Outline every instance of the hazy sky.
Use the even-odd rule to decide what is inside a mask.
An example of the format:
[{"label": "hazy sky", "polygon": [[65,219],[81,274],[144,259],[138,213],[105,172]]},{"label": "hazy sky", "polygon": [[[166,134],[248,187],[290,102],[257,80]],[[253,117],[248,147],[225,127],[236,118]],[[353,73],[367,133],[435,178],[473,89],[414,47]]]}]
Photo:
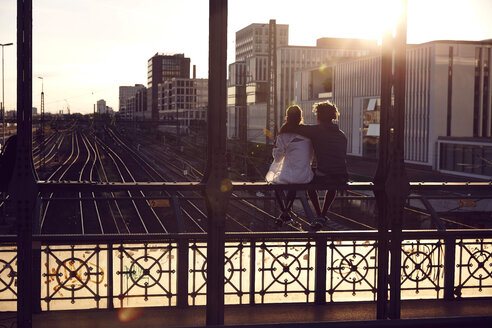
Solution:
[{"label": "hazy sky", "polygon": [[[40,75],[44,78],[45,106],[47,112],[56,112],[69,106],[72,112],[92,113],[93,104],[100,99],[106,99],[108,106],[118,109],[118,85],[147,84],[147,60],[157,52],[174,53],[184,53],[197,67],[197,76],[206,78],[208,73],[208,0],[33,0],[33,106],[39,108],[41,87]],[[324,37],[379,38],[385,22],[385,7],[382,3],[395,3],[391,0],[229,0],[228,54],[229,62],[234,61],[234,43],[236,31],[252,23],[268,23],[269,19],[276,19],[278,24],[289,24],[289,45],[314,46],[317,38]],[[408,19],[408,43],[418,43],[441,39],[468,40],[492,39],[492,0],[409,0]],[[7,111],[16,107],[16,45],[16,0],[0,0],[0,43],[14,42],[14,46],[5,47],[5,101]]]}]

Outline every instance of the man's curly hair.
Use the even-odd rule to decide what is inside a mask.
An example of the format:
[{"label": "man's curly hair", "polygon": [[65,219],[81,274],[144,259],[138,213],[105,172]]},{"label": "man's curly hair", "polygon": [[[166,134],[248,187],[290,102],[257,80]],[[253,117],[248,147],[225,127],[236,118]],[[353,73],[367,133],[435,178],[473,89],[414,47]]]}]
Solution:
[{"label": "man's curly hair", "polygon": [[333,120],[337,120],[340,114],[338,110],[337,106],[329,101],[322,101],[324,102],[319,102],[314,104],[313,107],[313,112],[316,114],[319,121],[324,122],[329,122]]}]

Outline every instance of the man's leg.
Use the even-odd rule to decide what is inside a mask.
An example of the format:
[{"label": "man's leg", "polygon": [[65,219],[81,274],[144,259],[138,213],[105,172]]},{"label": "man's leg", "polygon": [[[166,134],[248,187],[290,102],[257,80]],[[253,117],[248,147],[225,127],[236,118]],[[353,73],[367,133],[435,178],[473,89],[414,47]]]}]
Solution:
[{"label": "man's leg", "polygon": [[321,217],[325,217],[328,210],[333,202],[337,192],[336,188],[335,190],[327,190],[325,195],[325,199],[323,204],[323,208],[321,212]]},{"label": "man's leg", "polygon": [[308,190],[308,195],[312,203],[315,210],[317,216],[320,217],[322,213],[321,212],[320,204],[319,201],[318,194],[316,190]]}]

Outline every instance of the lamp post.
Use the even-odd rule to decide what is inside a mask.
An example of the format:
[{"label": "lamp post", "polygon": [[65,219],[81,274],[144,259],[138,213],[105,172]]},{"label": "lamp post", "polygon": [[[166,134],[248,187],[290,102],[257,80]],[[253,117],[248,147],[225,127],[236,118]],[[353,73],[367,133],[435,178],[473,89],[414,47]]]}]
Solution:
[{"label": "lamp post", "polygon": [[4,87],[4,47],[7,46],[13,45],[13,43],[8,43],[4,44],[0,44],[2,48],[2,106],[1,110],[2,114],[2,132],[3,130],[2,139],[2,148],[4,147],[5,143],[5,116]]},{"label": "lamp post", "polygon": [[44,171],[45,166],[44,145],[44,120],[45,116],[44,101],[44,78],[38,76],[39,80],[40,78],[42,82],[42,88],[40,104],[41,120],[40,124],[40,128],[41,144],[40,142],[41,148],[41,157],[42,155],[41,167]]}]

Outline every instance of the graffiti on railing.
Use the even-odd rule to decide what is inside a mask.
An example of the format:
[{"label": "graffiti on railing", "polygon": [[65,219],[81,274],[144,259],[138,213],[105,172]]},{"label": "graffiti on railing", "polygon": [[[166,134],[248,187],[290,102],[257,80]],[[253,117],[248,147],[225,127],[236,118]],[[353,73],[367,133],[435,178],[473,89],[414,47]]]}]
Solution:
[{"label": "graffiti on railing", "polygon": [[403,241],[402,248],[402,256],[401,281],[402,297],[407,298],[443,298],[444,261],[444,246],[441,240],[416,240],[408,241]]},{"label": "graffiti on railing", "polygon": [[[44,284],[52,284],[52,291],[62,297],[64,296],[62,292],[63,290],[72,291],[79,290],[89,285],[90,283],[95,284],[101,284],[104,282],[105,274],[105,270],[100,266],[95,263],[76,258],[70,258],[59,262],[57,267],[52,267],[49,274],[43,274],[46,278]],[[47,269],[49,264],[45,261],[44,265]]]}]

